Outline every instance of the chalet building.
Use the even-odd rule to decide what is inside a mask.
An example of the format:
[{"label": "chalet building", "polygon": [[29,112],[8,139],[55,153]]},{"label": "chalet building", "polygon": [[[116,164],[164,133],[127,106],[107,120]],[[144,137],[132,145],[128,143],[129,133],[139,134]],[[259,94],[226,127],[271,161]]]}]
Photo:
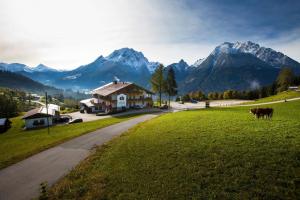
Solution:
[{"label": "chalet building", "polygon": [[47,117],[49,121],[49,126],[52,126],[60,117],[60,112],[59,114],[60,108],[58,105],[50,104],[48,106],[48,115],[47,113],[47,109],[45,106],[39,107],[41,108],[36,108],[27,112],[23,117],[23,118],[25,122],[25,128],[28,129],[36,128],[45,127],[48,125],[47,122]]},{"label": "chalet building", "polygon": [[81,102],[81,108],[85,110],[89,113],[90,112],[108,112],[122,110],[137,107],[143,108],[147,107],[151,107],[153,104],[152,96],[152,92],[133,83],[127,82],[119,82],[115,81],[95,89],[92,92],[92,97],[94,98],[83,100]]}]

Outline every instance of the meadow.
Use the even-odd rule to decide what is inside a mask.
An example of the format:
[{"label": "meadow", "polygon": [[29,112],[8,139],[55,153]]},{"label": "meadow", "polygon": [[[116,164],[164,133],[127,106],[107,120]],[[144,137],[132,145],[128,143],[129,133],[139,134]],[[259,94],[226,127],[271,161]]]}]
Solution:
[{"label": "meadow", "polygon": [[24,126],[24,122],[21,118],[22,116],[15,117],[10,119],[12,121],[11,128],[6,132],[0,135],[0,169],[8,166],[24,159],[28,157],[41,151],[54,146],[72,138],[79,136],[104,127],[130,119],[139,115],[125,115],[127,116],[114,117],[88,122],[73,124],[59,125],[50,127],[50,134],[48,134],[47,128],[38,129],[32,130],[23,130]]},{"label": "meadow", "polygon": [[68,175],[48,190],[49,199],[297,199],[300,195],[300,101],[267,105],[275,110],[272,120],[255,119],[253,115],[249,114],[249,108],[242,107],[228,108],[213,108],[194,111],[187,111],[165,114],[149,121],[139,124],[120,137],[113,140],[97,150],[94,154],[80,164]]},{"label": "meadow", "polygon": [[259,99],[251,102],[243,103],[245,104],[249,104],[264,103],[269,102],[282,100],[295,98],[300,97],[300,92],[296,91],[283,91],[285,92],[281,92],[275,95],[264,98]]}]

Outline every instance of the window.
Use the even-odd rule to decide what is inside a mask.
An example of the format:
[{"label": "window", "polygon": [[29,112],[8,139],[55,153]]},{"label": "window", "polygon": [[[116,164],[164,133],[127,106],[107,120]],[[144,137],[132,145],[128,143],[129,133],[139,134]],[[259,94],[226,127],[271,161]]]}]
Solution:
[{"label": "window", "polygon": [[45,125],[45,120],[43,119],[39,119],[41,120],[35,120],[33,121],[33,125],[36,126]]},{"label": "window", "polygon": [[118,99],[120,100],[124,100],[124,97],[122,96]]}]

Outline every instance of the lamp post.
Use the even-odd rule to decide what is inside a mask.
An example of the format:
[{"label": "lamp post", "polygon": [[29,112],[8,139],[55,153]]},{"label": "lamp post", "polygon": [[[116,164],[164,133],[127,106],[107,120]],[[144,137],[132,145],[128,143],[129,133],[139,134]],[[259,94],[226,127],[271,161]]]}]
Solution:
[{"label": "lamp post", "polygon": [[48,101],[47,92],[45,92],[46,108],[47,118],[47,126],[48,134],[50,134],[49,125],[49,121],[48,108]]}]

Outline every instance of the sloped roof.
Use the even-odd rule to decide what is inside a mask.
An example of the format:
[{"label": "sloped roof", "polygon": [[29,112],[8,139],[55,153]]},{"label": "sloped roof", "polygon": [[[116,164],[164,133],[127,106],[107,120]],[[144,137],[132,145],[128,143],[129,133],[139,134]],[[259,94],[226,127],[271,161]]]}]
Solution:
[{"label": "sloped roof", "polygon": [[95,89],[92,92],[92,94],[97,94],[103,96],[107,96],[129,86],[134,85],[139,88],[149,93],[153,94],[152,92],[144,88],[133,83],[127,82],[112,82],[110,83]]},{"label": "sloped roof", "polygon": [[85,105],[89,107],[95,106],[95,103],[100,103],[104,102],[100,99],[92,98],[88,98],[90,99],[85,99],[80,101],[80,103]]},{"label": "sloped roof", "polygon": [[132,85],[132,83],[126,82],[112,82],[110,83],[95,89],[91,92],[94,94],[98,94],[102,96],[107,96],[113,93],[130,85]]},{"label": "sloped roof", "polygon": [[54,116],[56,111],[57,110],[50,108],[52,109],[48,108],[48,114],[47,116],[47,111],[46,107],[42,106],[43,107],[33,109],[27,112],[22,118],[24,119],[33,117],[34,115],[45,116],[45,117],[48,116]]}]

